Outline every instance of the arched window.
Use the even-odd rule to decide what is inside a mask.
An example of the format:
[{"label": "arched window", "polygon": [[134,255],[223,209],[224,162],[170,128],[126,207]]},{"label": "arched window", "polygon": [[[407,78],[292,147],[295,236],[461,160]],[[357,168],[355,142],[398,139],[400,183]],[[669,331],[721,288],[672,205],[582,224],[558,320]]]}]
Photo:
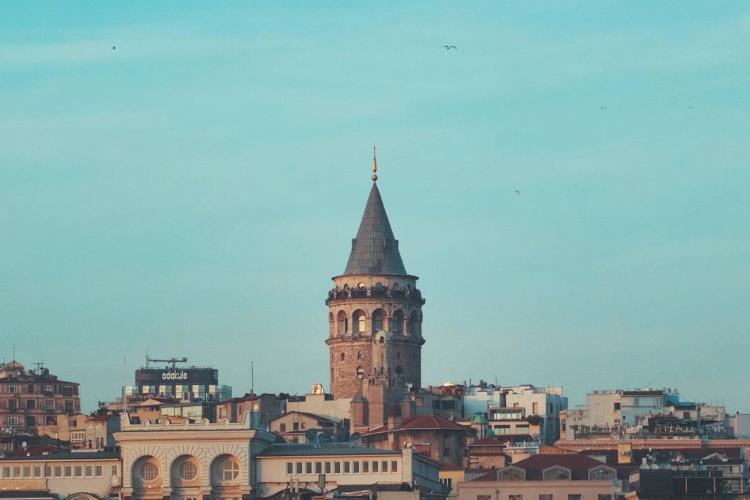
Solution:
[{"label": "arched window", "polygon": [[222,455],[214,460],[211,468],[212,470],[212,485],[225,485],[228,483],[234,482],[239,478],[240,472],[240,467],[239,462],[235,456],[231,455]]},{"label": "arched window", "polygon": [[372,314],[372,324],[373,332],[377,332],[384,329],[384,320],[385,314],[382,309],[376,309]]},{"label": "arched window", "polygon": [[363,379],[364,377],[364,370],[360,365],[356,370],[356,375],[358,379]]},{"label": "arched window", "polygon": [[334,316],[332,312],[329,312],[329,335],[334,337],[335,333],[335,327]]},{"label": "arched window", "polygon": [[343,361],[345,360],[345,354],[343,351],[340,355],[340,360]]},{"label": "arched window", "polygon": [[553,466],[548,468],[543,471],[543,480],[547,481],[554,480],[571,480],[571,473],[570,469],[564,467],[558,466]]},{"label": "arched window", "polygon": [[358,334],[362,334],[366,332],[366,315],[364,311],[358,310],[353,313],[353,325],[354,333]]},{"label": "arched window", "polygon": [[419,335],[419,316],[417,311],[412,311],[409,316],[408,327],[408,334],[416,336]]},{"label": "arched window", "polygon": [[153,481],[159,477],[159,472],[158,467],[155,463],[151,462],[147,462],[142,465],[141,471],[141,476],[143,480],[148,481]]},{"label": "arched window", "polygon": [[390,320],[390,331],[395,334],[399,334],[402,333],[403,329],[404,318],[404,314],[402,310],[396,310]]},{"label": "arched window", "polygon": [[363,355],[361,351],[358,351],[357,354],[357,359],[363,359]]},{"label": "arched window", "polygon": [[500,471],[500,481],[521,481],[525,480],[525,470],[521,469],[517,467],[510,466]]},{"label": "arched window", "polygon": [[599,466],[594,468],[589,471],[589,480],[607,480],[614,479],[615,475],[615,471],[608,467]]},{"label": "arched window", "polygon": [[348,320],[346,312],[342,310],[338,312],[337,317],[337,324],[336,331],[338,336],[345,336],[348,332]]}]

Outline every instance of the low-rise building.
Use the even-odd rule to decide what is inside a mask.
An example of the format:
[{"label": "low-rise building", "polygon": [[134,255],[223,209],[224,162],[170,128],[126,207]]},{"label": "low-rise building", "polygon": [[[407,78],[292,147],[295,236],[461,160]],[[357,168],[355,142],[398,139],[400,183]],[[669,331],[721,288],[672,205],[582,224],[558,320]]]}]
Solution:
[{"label": "low-rise building", "polygon": [[476,479],[460,483],[458,487],[458,498],[464,500],[515,500],[528,499],[551,500],[561,498],[571,500],[614,500],[621,491],[615,469],[583,455],[571,454],[537,454],[517,463],[488,473]]},{"label": "low-rise building", "polygon": [[328,440],[335,440],[340,435],[346,433],[340,424],[341,423],[329,418],[304,412],[294,411],[290,411],[272,420],[269,427],[271,431],[288,443],[317,443],[319,440],[319,434],[323,432]]},{"label": "low-rise building", "polygon": [[[279,498],[285,495],[301,497],[326,496],[344,493],[349,497],[354,490],[367,498],[374,498],[378,490],[386,489],[392,491],[417,492],[416,498],[422,497],[439,498],[445,495],[439,476],[440,465],[408,448],[397,450],[386,450],[352,446],[347,443],[332,443],[324,445],[273,444],[255,456],[258,481],[257,496]],[[404,495],[408,498],[414,495]]]},{"label": "low-rise building", "polygon": [[0,498],[32,498],[49,499],[68,498],[78,500],[91,500],[111,498],[118,498],[122,475],[119,454],[111,452],[68,452],[0,458]]},{"label": "low-rise building", "polygon": [[221,402],[216,405],[216,416],[217,420],[228,419],[232,422],[240,422],[244,421],[246,414],[253,414],[260,425],[268,426],[273,419],[286,413],[288,395],[284,394],[277,395],[264,393],[265,394],[246,394],[241,397],[232,398]]},{"label": "low-rise building", "polygon": [[470,427],[461,425],[446,419],[434,416],[419,416],[406,418],[390,417],[385,425],[375,428],[362,435],[362,442],[374,448],[396,450],[409,446],[413,447],[419,452],[436,461],[463,466],[466,445],[474,430]]},{"label": "low-rise building", "polygon": [[46,435],[52,438],[70,443],[70,447],[74,449],[104,450],[115,446],[114,433],[119,429],[120,419],[118,415],[112,414],[106,414],[91,416],[81,414],[72,416],[58,415],[56,424],[39,426],[37,431],[38,435]]},{"label": "low-rise building", "polygon": [[322,384],[313,385],[310,393],[303,396],[290,397],[287,402],[286,407],[286,411],[295,411],[304,412],[321,416],[340,421],[351,420],[351,408],[352,398],[336,398],[331,394],[325,393]]},{"label": "low-rise building", "polygon": [[227,419],[214,424],[206,420],[195,423],[186,420],[181,424],[173,424],[168,420],[156,423],[148,421],[136,422],[126,414],[121,414],[121,430],[114,435],[121,450],[123,468],[122,493],[124,499],[201,498],[205,497],[238,499],[250,494],[257,483],[252,457],[275,440],[275,436],[265,431],[252,428],[249,416],[243,423],[230,423]]}]

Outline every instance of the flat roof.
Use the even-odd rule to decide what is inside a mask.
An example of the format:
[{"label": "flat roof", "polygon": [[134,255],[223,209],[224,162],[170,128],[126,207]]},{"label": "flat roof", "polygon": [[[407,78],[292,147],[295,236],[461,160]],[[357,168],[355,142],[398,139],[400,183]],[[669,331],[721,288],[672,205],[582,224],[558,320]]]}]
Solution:
[{"label": "flat roof", "polygon": [[21,461],[43,461],[66,460],[88,460],[119,459],[119,452],[113,451],[102,451],[98,452],[65,452],[44,454],[40,455],[22,456],[0,458],[0,462]]},{"label": "flat roof", "polygon": [[345,443],[332,443],[324,445],[296,444],[274,444],[260,453],[256,455],[257,457],[300,456],[333,456],[356,455],[382,455],[399,456],[402,454],[398,451],[356,446],[350,446]]}]

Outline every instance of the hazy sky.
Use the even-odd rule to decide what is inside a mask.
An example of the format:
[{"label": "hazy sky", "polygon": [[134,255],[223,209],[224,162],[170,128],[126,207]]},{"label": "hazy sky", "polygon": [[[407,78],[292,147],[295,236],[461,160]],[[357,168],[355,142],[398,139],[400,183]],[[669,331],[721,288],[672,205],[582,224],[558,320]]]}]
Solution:
[{"label": "hazy sky", "polygon": [[0,359],[9,357],[14,341],[22,363],[44,360],[55,374],[81,383],[85,409],[119,394],[126,357],[129,384],[144,356],[187,356],[192,362],[220,367],[220,378],[240,395],[249,388],[249,361],[255,360],[256,390],[304,393],[316,382],[328,383],[326,294],[333,275],[343,272],[370,186],[371,144],[378,144],[381,192],[408,271],[419,276],[424,297],[423,382],[476,380],[562,385],[574,404],[589,390],[618,387],[679,387],[686,399],[726,402],[730,410],[750,411],[747,376],[750,304],[750,5],[746,2],[310,2],[1,2],[0,20]]}]

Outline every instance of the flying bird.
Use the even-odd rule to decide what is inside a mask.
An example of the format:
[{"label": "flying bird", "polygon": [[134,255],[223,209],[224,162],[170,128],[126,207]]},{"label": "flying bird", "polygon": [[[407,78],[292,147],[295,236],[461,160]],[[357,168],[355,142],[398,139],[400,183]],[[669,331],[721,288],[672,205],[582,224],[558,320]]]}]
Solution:
[{"label": "flying bird", "polygon": [[516,195],[517,194],[520,194],[520,191],[519,190],[515,190]]},{"label": "flying bird", "polygon": [[116,50],[116,46],[112,46],[112,50]]},{"label": "flying bird", "polygon": [[446,50],[450,50],[452,49],[457,50],[457,47],[454,45],[444,45],[444,47]]},{"label": "flying bird", "polygon": [[603,110],[608,108],[604,106],[600,106],[600,110]]}]

